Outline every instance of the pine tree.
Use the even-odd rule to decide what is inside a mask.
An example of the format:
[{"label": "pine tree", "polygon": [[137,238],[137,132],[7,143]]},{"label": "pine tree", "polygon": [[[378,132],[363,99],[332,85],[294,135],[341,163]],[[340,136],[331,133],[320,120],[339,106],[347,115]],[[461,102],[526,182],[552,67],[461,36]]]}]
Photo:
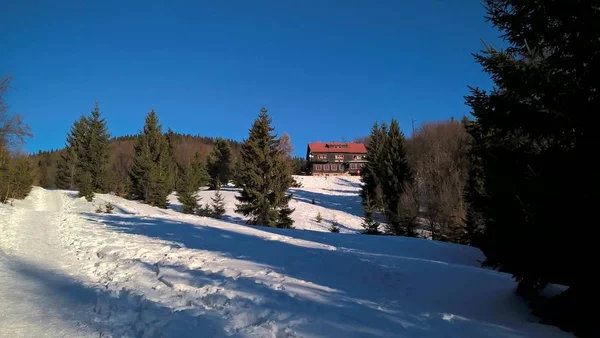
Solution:
[{"label": "pine tree", "polygon": [[195,176],[194,168],[190,163],[189,165],[180,167],[179,181],[177,185],[177,190],[176,190],[179,202],[182,204],[182,212],[184,213],[191,214],[195,213],[198,207],[198,201],[197,192],[198,188],[197,183],[197,179]]},{"label": "pine tree", "polygon": [[255,121],[249,133],[249,137],[242,145],[240,168],[236,181],[242,189],[240,195],[235,197],[240,201],[235,211],[249,217],[248,224],[276,227],[292,227],[293,222],[290,217],[293,210],[288,207],[288,203],[292,196],[286,193],[292,183],[291,171],[288,161],[285,161],[279,148],[279,140],[272,134],[271,119],[267,113],[267,109],[263,107],[258,117]]},{"label": "pine tree", "polygon": [[575,1],[567,2],[546,1],[486,0],[487,17],[511,45],[504,51],[488,47],[475,57],[496,84],[490,92],[475,87],[466,100],[477,120],[468,128],[473,140],[470,157],[481,167],[483,182],[481,190],[469,199],[470,205],[482,216],[485,226],[481,247],[491,265],[513,274],[521,292],[536,292],[551,282],[570,286],[567,291],[550,302],[541,313],[546,322],[553,322],[582,336],[596,334],[595,322],[591,315],[597,279],[593,275],[595,261],[590,251],[596,237],[582,234],[588,232],[589,219],[595,219],[600,179],[595,165],[597,150],[597,113],[600,109],[600,93],[597,75],[600,69],[600,13],[597,2]]},{"label": "pine tree", "polygon": [[162,126],[158,123],[158,119],[153,109],[146,117],[144,128],[139,135],[134,146],[134,155],[133,164],[130,171],[131,185],[131,194],[136,197],[145,201],[145,203],[162,208],[166,208],[168,204],[167,198],[171,190],[172,184],[170,172],[170,157],[167,140],[165,136],[162,132]]},{"label": "pine tree", "polygon": [[407,160],[405,146],[405,139],[403,134],[400,130],[398,123],[395,119],[392,119],[385,144],[385,150],[380,183],[386,210],[385,210],[388,232],[397,235],[416,236],[412,222],[404,220],[401,211],[401,199],[407,187],[413,180],[412,172]]},{"label": "pine tree", "polygon": [[225,206],[224,199],[219,189],[218,188],[215,192],[214,197],[211,198],[212,202],[212,213],[213,217],[219,219],[224,215],[226,211]]},{"label": "pine tree", "polygon": [[77,176],[80,160],[79,156],[84,153],[84,139],[86,138],[87,128],[87,118],[83,115],[81,115],[79,120],[74,122],[73,126],[71,128],[66,140],[67,143],[65,148],[61,153],[60,159],[57,164],[57,171],[56,182],[58,188],[65,189],[75,189],[76,187]]},{"label": "pine tree", "polygon": [[92,184],[92,190],[100,192],[108,192],[109,186],[109,176],[107,170],[109,155],[109,148],[108,144],[110,139],[110,135],[107,128],[105,119],[101,117],[101,113],[97,101],[95,107],[87,119],[87,139],[85,145],[84,153],[80,155],[80,162],[82,165],[82,170],[90,173]]},{"label": "pine tree", "polygon": [[44,188],[48,188],[54,185],[53,184],[53,183],[50,176],[49,170],[52,164],[52,161],[49,153],[43,153],[42,158],[38,161],[39,173],[40,177],[39,178],[39,185]]},{"label": "pine tree", "polygon": [[387,126],[384,122],[380,127],[376,122],[372,127],[370,139],[366,146],[367,150],[367,162],[361,171],[361,180],[363,184],[360,193],[364,207],[366,207],[367,196],[369,199],[372,207],[380,210],[384,210],[383,195],[381,189],[381,180],[384,173],[385,148],[387,140]]},{"label": "pine tree", "polygon": [[329,228],[329,231],[333,233],[338,233],[340,232],[340,228],[339,224],[335,218],[335,217],[331,220],[331,224]]},{"label": "pine tree", "polygon": [[169,164],[170,162],[169,169],[172,181],[172,186],[171,190],[177,190],[178,183],[180,182],[179,173],[180,175],[181,171],[178,165],[175,148],[176,148],[175,139],[175,134],[171,128],[168,128],[167,132],[165,135],[168,145],[168,151],[170,159]]},{"label": "pine tree", "polygon": [[230,179],[231,156],[231,150],[227,142],[223,138],[218,138],[212,150],[208,155],[206,161],[206,165],[210,178],[209,185],[210,189],[218,189],[223,185],[228,183]]},{"label": "pine tree", "polygon": [[30,193],[34,178],[33,167],[25,157],[10,158],[7,163],[0,167],[0,202],[5,203],[10,199],[23,199]]},{"label": "pine tree", "polygon": [[380,234],[379,227],[380,226],[379,222],[375,221],[373,214],[374,210],[373,202],[367,193],[364,203],[364,219],[362,225],[365,230],[362,232],[365,234],[370,234],[375,235]]},{"label": "pine tree", "polygon": [[84,197],[87,201],[91,202],[94,198],[94,194],[93,183],[92,173],[88,171],[82,171],[77,174],[77,179],[78,197]]}]

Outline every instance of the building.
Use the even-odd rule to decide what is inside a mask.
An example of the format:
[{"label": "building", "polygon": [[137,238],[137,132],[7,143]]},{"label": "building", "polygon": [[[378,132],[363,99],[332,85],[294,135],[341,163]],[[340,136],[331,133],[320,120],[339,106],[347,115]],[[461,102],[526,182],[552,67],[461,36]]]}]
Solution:
[{"label": "building", "polygon": [[367,151],[365,145],[361,143],[348,143],[332,142],[328,143],[317,142],[308,144],[306,157],[308,165],[308,172],[312,175],[344,175],[342,174],[358,175],[366,162],[366,157]]}]

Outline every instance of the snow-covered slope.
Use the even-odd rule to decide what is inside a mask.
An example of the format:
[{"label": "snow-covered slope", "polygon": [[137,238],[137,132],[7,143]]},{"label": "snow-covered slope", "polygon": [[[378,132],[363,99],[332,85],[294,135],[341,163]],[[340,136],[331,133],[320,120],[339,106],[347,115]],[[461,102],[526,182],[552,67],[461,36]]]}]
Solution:
[{"label": "snow-covered slope", "polygon": [[[242,226],[243,220],[233,213],[233,193],[228,193],[229,214],[223,221],[181,214],[174,210],[161,210],[109,195],[98,195],[94,204],[75,198],[73,192],[35,188],[30,197],[14,206],[0,206],[0,291],[3,306],[0,310],[0,337],[33,336],[40,332],[48,332],[48,336],[80,337],[92,332],[103,337],[570,337],[556,328],[537,324],[525,305],[514,293],[515,284],[509,275],[478,267],[483,257],[478,249],[428,240]],[[306,178],[302,189],[295,190],[296,224],[297,228],[325,230],[326,226],[309,220],[320,210],[325,219],[333,216],[350,231],[360,227],[357,181],[330,178],[322,185],[314,178]],[[115,204],[115,214],[98,214],[93,210],[107,202]],[[14,295],[33,295],[23,302]],[[44,306],[51,306],[53,311],[43,311]],[[206,200],[213,193],[203,192]]]},{"label": "snow-covered slope", "polygon": [[[328,231],[333,219],[340,225],[340,233],[356,233],[363,230],[361,225],[363,215],[362,211],[361,200],[358,194],[361,185],[359,177],[331,177],[295,176],[296,180],[302,184],[302,188],[293,188],[289,191],[294,195],[289,206],[295,210],[292,215],[295,229],[322,231]],[[241,216],[234,212],[237,201],[235,197],[238,191],[231,187],[225,187],[222,191],[225,200],[227,212],[226,214],[229,221],[245,223]],[[211,199],[214,195],[214,191],[202,190],[199,194],[201,204],[211,203]],[[180,204],[177,200],[176,194],[172,194],[169,199],[171,206],[174,210],[180,210]],[[323,221],[317,223],[315,219],[320,212]]]}]

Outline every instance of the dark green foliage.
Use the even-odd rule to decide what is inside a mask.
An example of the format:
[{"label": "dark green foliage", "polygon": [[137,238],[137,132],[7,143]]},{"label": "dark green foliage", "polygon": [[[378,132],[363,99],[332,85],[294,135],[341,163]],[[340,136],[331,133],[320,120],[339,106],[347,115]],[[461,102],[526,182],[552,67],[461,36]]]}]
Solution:
[{"label": "dark green foliage", "polygon": [[375,221],[373,213],[374,211],[374,203],[371,199],[367,193],[365,200],[363,201],[364,207],[364,218],[362,226],[365,230],[362,232],[365,234],[370,234],[375,235],[380,234],[379,227],[380,226],[379,222]]},{"label": "dark green foliage", "polygon": [[39,175],[39,185],[44,188],[48,188],[54,186],[53,178],[50,175],[49,171],[52,164],[52,161],[49,153],[47,153],[42,155],[42,158],[38,161]]},{"label": "dark green foliage", "polygon": [[180,168],[179,172],[179,181],[177,185],[177,194],[179,202],[182,204],[182,212],[188,214],[194,214],[198,207],[198,201],[197,192],[199,188],[199,183],[196,175],[194,166],[191,164]]},{"label": "dark green foliage", "polygon": [[387,126],[385,123],[380,126],[376,123],[372,126],[370,139],[366,145],[367,151],[367,162],[361,172],[361,180],[363,184],[360,193],[364,208],[368,196],[371,205],[376,209],[381,210],[385,209],[381,187],[381,181],[385,172],[384,163],[387,138]]},{"label": "dark green foliage", "polygon": [[199,207],[197,211],[197,215],[199,216],[208,217],[212,217],[212,212],[211,207],[207,204],[206,203],[203,207]]},{"label": "dark green foliage", "polygon": [[317,223],[321,223],[323,219],[321,213],[319,212],[316,217],[315,220]]},{"label": "dark green foliage", "polygon": [[600,110],[600,94],[598,76],[600,72],[600,13],[596,2],[576,1],[565,2],[547,1],[485,0],[489,20],[502,31],[510,46],[506,51],[499,51],[490,46],[475,58],[495,81],[495,88],[489,92],[474,87],[466,100],[477,120],[468,129],[473,138],[472,162],[481,169],[482,188],[469,198],[470,205],[482,218],[485,224],[481,247],[490,265],[512,273],[519,283],[519,290],[537,291],[550,283],[561,283],[570,287],[548,311],[541,311],[545,319],[584,336],[592,336],[596,328],[589,312],[596,306],[592,301],[596,283],[592,273],[595,261],[591,252],[595,236],[588,236],[600,189],[600,177],[597,173],[597,114]]},{"label": "dark green foliage", "polygon": [[78,173],[77,172],[76,183],[78,190],[78,197],[85,197],[86,200],[90,202],[94,199],[93,181],[92,174],[87,171],[83,171]]},{"label": "dark green foliage", "polygon": [[162,208],[167,208],[168,203],[167,199],[172,187],[172,180],[170,172],[171,158],[167,139],[162,132],[162,126],[158,123],[158,119],[153,109],[146,117],[144,129],[141,132],[137,139],[134,147],[135,151],[133,162],[130,172],[131,186],[131,195],[144,201],[148,204]]},{"label": "dark green foliage", "polygon": [[340,227],[338,223],[335,218],[331,220],[331,225],[330,223],[329,231],[333,233],[339,233],[340,231]]},{"label": "dark green foliage", "polygon": [[293,159],[292,157],[293,174],[296,175],[300,175],[305,174],[308,170],[308,165],[306,159],[301,157],[294,157]]},{"label": "dark green foliage", "polygon": [[90,173],[92,182],[92,187],[93,191],[102,192],[108,192],[109,184],[109,176],[107,171],[107,167],[109,155],[108,143],[110,139],[110,135],[107,128],[105,119],[101,117],[101,113],[97,102],[94,109],[87,119],[87,134],[84,143],[83,153],[79,155],[80,161],[81,169]]},{"label": "dark green foliage", "polygon": [[87,132],[87,120],[85,116],[81,115],[79,120],[74,122],[67,136],[65,149],[62,152],[59,160],[57,164],[57,172],[56,183],[58,188],[65,189],[75,189],[76,187],[77,174],[79,170],[80,155],[85,151],[84,142]]},{"label": "dark green foliage", "polygon": [[3,164],[0,164],[0,202],[5,203],[10,199],[23,199],[30,193],[34,178],[33,167],[26,158],[19,157],[10,159]]},{"label": "dark green foliage", "polygon": [[108,202],[105,205],[105,210],[104,212],[108,214],[112,214],[114,209],[114,207],[112,203]]},{"label": "dark green foliage", "polygon": [[79,192],[79,196],[84,196],[89,200],[93,199],[94,191],[103,192],[107,192],[109,185],[109,175],[107,171],[107,166],[109,153],[108,144],[110,137],[106,126],[106,122],[101,116],[98,103],[96,103],[94,110],[87,117],[82,115],[78,121],[75,121],[67,137],[67,145],[61,156],[57,166],[56,183],[58,187],[68,189],[76,188]]},{"label": "dark green foliage", "polygon": [[263,107],[259,116],[255,121],[249,133],[249,138],[242,144],[241,159],[236,175],[236,184],[242,188],[240,195],[236,196],[239,202],[235,211],[249,217],[248,224],[290,228],[293,222],[289,216],[294,211],[288,207],[288,203],[292,196],[286,192],[292,184],[291,168],[290,163],[279,148],[279,140],[272,134],[271,119],[267,113],[267,109]]},{"label": "dark green foliage", "polygon": [[207,170],[210,178],[209,185],[210,189],[218,189],[229,182],[230,178],[230,171],[232,156],[229,144],[224,139],[218,138],[211,152],[207,155],[206,164]]},{"label": "dark green foliage", "polygon": [[[405,145],[405,139],[396,120],[392,118],[385,144],[385,152],[383,156],[383,167],[381,167],[380,180],[380,184],[386,211],[385,213],[388,224],[389,232],[395,235],[416,236],[414,223],[407,220],[402,213],[403,206],[401,203],[403,195],[413,179],[412,172],[407,159]],[[375,141],[372,138],[371,142]]]},{"label": "dark green foliage", "polygon": [[221,190],[216,189],[214,197],[211,198],[212,202],[212,216],[218,219],[222,218],[226,211],[225,208],[224,199],[220,191]]}]

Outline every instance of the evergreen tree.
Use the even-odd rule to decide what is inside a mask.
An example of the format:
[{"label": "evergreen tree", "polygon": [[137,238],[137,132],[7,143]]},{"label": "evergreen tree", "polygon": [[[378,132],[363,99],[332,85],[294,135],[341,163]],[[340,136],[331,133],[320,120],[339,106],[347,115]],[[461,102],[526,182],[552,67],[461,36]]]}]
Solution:
[{"label": "evergreen tree", "polygon": [[87,201],[91,202],[94,198],[94,194],[93,183],[92,173],[88,171],[80,171],[77,175],[77,179],[78,197],[84,197]]},{"label": "evergreen tree", "polygon": [[81,171],[89,172],[91,177],[93,191],[103,192],[107,192],[109,188],[109,176],[107,170],[109,155],[109,145],[110,135],[107,128],[105,119],[101,117],[101,113],[97,101],[95,107],[87,119],[87,136],[85,142],[84,154],[80,154]]},{"label": "evergreen tree", "polygon": [[28,195],[31,189],[34,179],[33,167],[25,157],[20,157],[16,158],[13,158],[8,161],[5,166],[0,166],[0,202],[5,203],[10,199],[23,199]]},{"label": "evergreen tree", "polygon": [[84,152],[84,139],[86,138],[87,128],[87,118],[83,115],[81,115],[79,120],[74,122],[67,137],[65,149],[61,152],[61,156],[57,164],[57,170],[56,183],[58,188],[65,189],[75,189],[76,187],[77,174],[80,160],[79,156]]},{"label": "evergreen tree", "polygon": [[158,119],[153,109],[146,117],[144,128],[139,135],[134,146],[134,155],[133,164],[130,171],[131,185],[131,194],[136,197],[145,201],[145,203],[162,208],[166,208],[168,204],[167,198],[171,190],[172,184],[170,172],[170,157],[167,140],[165,136],[162,132],[162,126],[158,123]]},{"label": "evergreen tree", "polygon": [[365,230],[362,232],[365,234],[371,234],[375,235],[380,234],[379,227],[380,226],[379,222],[375,221],[373,213],[374,211],[374,203],[367,194],[363,204],[364,206],[364,218],[362,226]]},{"label": "evergreen tree", "polygon": [[212,213],[213,217],[219,219],[224,215],[226,211],[225,206],[224,199],[219,189],[216,189],[214,197],[211,198],[212,202]]},{"label": "evergreen tree", "polygon": [[209,185],[210,189],[218,189],[223,185],[228,183],[230,178],[231,156],[231,150],[227,142],[223,138],[218,138],[212,150],[208,155],[206,161],[206,165],[210,178]]},{"label": "evergreen tree", "polygon": [[475,87],[466,100],[477,120],[468,128],[473,140],[471,155],[476,165],[481,165],[482,189],[468,200],[470,205],[482,216],[485,226],[481,247],[491,265],[514,274],[521,292],[536,292],[549,283],[559,283],[570,287],[567,291],[550,302],[541,313],[546,322],[553,322],[582,336],[596,334],[595,323],[590,314],[595,305],[592,296],[595,292],[594,261],[590,252],[595,236],[584,235],[597,205],[600,177],[596,171],[597,140],[595,130],[600,103],[598,75],[600,68],[600,12],[596,1],[542,1],[486,0],[487,17],[504,35],[510,46],[502,51],[490,47],[474,57],[495,82],[495,88],[488,92]]},{"label": "evergreen tree", "polygon": [[405,141],[404,135],[400,130],[398,122],[392,118],[385,144],[385,152],[383,155],[383,164],[380,183],[386,210],[385,211],[387,222],[388,232],[396,235],[417,236],[414,230],[415,224],[403,218],[401,211],[401,199],[408,185],[412,183],[413,178],[411,169],[406,156]]},{"label": "evergreen tree", "polygon": [[39,185],[44,188],[48,188],[52,186],[53,186],[49,172],[49,170],[52,164],[52,161],[49,153],[43,153],[42,158],[38,161],[39,173],[40,176],[39,181]]},{"label": "evergreen tree", "polygon": [[383,195],[381,189],[381,180],[384,174],[384,158],[387,139],[387,126],[385,123],[380,126],[376,123],[372,126],[371,135],[366,146],[367,150],[367,162],[361,171],[361,180],[363,184],[360,193],[364,208],[367,208],[367,197],[371,206],[375,209],[384,210]]},{"label": "evergreen tree", "polygon": [[290,217],[293,210],[288,207],[288,203],[292,196],[286,193],[292,183],[291,171],[288,161],[285,161],[279,148],[279,140],[272,134],[271,119],[267,113],[267,109],[264,106],[249,132],[249,137],[242,145],[240,168],[236,181],[242,189],[240,195],[235,197],[240,201],[235,211],[249,217],[248,224],[276,227],[291,227],[293,222]]},{"label": "evergreen tree", "polygon": [[190,163],[189,165],[180,167],[179,181],[177,185],[177,190],[176,190],[179,202],[183,205],[182,213],[194,214],[198,207],[198,201],[197,192],[198,188],[197,183],[197,179],[195,175],[194,167]]},{"label": "evergreen tree", "polygon": [[171,190],[177,190],[178,183],[181,181],[179,175],[181,171],[178,165],[175,148],[176,148],[175,139],[175,134],[171,128],[167,128],[169,129],[165,135],[167,140],[168,146],[168,151],[170,159],[169,164],[170,162],[169,170],[171,175],[172,181],[172,186]]}]

